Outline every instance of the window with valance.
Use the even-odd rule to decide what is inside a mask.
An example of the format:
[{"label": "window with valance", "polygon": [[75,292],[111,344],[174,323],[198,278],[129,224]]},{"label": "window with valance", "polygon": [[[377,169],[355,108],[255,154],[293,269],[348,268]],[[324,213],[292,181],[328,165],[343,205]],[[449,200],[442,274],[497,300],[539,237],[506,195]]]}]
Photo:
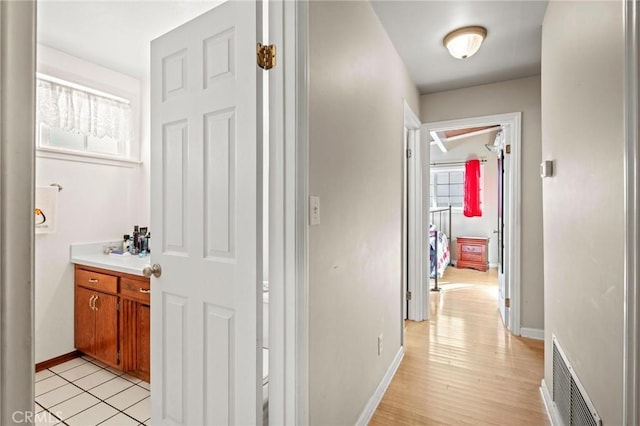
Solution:
[{"label": "window with valance", "polygon": [[97,154],[103,156],[125,159],[130,158],[131,132],[131,108],[129,102],[125,99],[57,79],[38,76],[36,91],[36,114],[38,134],[38,147],[48,149],[69,152]]}]

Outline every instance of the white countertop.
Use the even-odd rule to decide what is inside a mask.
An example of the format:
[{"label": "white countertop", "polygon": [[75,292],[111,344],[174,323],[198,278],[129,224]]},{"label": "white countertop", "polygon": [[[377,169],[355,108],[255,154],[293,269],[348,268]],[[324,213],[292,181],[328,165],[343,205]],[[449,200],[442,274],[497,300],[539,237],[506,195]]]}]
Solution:
[{"label": "white countertop", "polygon": [[103,252],[103,246],[122,244],[119,242],[99,242],[101,243],[75,244],[71,244],[71,263],[93,267],[142,276],[142,271],[145,267],[150,265],[150,256],[141,257],[131,255],[130,256],[105,254]]}]

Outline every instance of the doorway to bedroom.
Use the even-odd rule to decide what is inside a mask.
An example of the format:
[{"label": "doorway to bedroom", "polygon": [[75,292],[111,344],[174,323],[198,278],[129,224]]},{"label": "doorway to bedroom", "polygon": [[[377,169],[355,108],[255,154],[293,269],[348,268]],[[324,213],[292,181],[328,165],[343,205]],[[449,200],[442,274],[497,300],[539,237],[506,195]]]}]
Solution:
[{"label": "doorway to bedroom", "polygon": [[[422,139],[421,149],[424,153],[422,191],[424,202],[424,228],[429,238],[425,245],[424,259],[429,259],[427,282],[422,288],[429,294],[424,298],[429,301],[426,307],[428,320],[430,312],[438,312],[431,299],[443,299],[448,291],[457,290],[472,282],[483,281],[494,293],[495,307],[499,308],[501,322],[514,335],[520,335],[519,305],[520,235],[520,165],[520,112],[504,114],[424,124],[421,129]],[[455,274],[464,270],[466,274],[462,277]]]},{"label": "doorway to bedroom", "polygon": [[429,155],[429,189],[425,194],[429,207],[429,279],[431,318],[437,321],[440,315],[447,315],[449,304],[483,297],[493,301],[498,300],[498,269],[504,266],[502,261],[504,246],[502,237],[504,226],[504,138],[505,132],[499,123],[483,126],[458,128],[447,130],[431,130],[427,135]]}]

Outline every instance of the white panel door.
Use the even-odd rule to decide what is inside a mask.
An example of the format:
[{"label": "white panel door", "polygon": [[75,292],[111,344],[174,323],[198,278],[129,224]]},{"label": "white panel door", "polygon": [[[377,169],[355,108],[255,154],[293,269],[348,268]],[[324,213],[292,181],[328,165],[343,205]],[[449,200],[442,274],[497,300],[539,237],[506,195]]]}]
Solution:
[{"label": "white panel door", "polygon": [[261,155],[257,116],[261,98],[257,84],[256,45],[258,30],[257,6],[255,2],[231,0],[153,41],[151,52],[151,220],[153,234],[152,261],[162,266],[162,276],[152,281],[151,360],[153,424],[200,425],[260,424],[262,419],[261,346],[261,283]]},{"label": "white panel door", "polygon": [[509,297],[509,293],[508,276],[507,272],[509,267],[507,245],[509,227],[505,224],[508,219],[509,207],[509,201],[508,197],[509,191],[509,157],[505,155],[502,148],[498,153],[498,232],[497,236],[498,240],[497,244],[498,256],[498,303],[501,316],[505,327],[510,328],[510,317],[509,313],[510,309],[506,306],[506,302]]}]

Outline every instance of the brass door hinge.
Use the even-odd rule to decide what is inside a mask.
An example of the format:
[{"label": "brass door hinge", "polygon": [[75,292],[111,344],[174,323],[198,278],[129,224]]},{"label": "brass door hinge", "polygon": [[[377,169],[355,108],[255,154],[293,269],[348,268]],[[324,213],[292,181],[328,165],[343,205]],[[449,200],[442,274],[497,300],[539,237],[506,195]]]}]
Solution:
[{"label": "brass door hinge", "polygon": [[272,44],[263,46],[260,42],[257,45],[257,63],[259,67],[265,70],[269,70],[275,67],[276,63],[276,46]]},{"label": "brass door hinge", "polygon": [[505,308],[510,308],[510,298],[505,298]]},{"label": "brass door hinge", "polygon": [[505,150],[506,154],[510,154],[511,152],[511,146],[509,143],[507,146],[506,144]]},{"label": "brass door hinge", "polygon": [[412,300],[412,295],[411,291],[407,291],[406,294],[406,300]]}]

